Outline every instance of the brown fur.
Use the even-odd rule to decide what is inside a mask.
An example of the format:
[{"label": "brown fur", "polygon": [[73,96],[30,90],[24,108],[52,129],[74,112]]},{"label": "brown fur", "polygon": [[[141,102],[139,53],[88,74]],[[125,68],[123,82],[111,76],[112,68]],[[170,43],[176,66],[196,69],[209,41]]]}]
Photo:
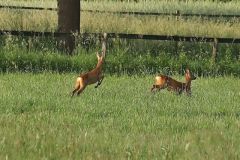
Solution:
[{"label": "brown fur", "polygon": [[82,74],[77,78],[74,89],[72,92],[72,97],[77,91],[77,95],[78,95],[83,92],[83,91],[86,87],[88,85],[96,83],[98,84],[94,87],[97,88],[100,84],[101,86],[102,80],[103,82],[104,76],[102,70],[102,66],[103,66],[106,53],[106,33],[104,36],[102,47],[102,54],[101,56],[97,53],[98,62],[95,68],[88,72]]},{"label": "brown fur", "polygon": [[159,90],[167,88],[168,91],[173,91],[177,93],[177,94],[181,94],[184,90],[187,94],[187,95],[191,95],[191,81],[196,79],[196,77],[191,74],[189,70],[190,69],[186,69],[185,77],[186,81],[185,83],[179,82],[168,76],[162,75],[156,76],[155,79],[155,83],[151,89],[152,92],[157,89],[159,92]]}]

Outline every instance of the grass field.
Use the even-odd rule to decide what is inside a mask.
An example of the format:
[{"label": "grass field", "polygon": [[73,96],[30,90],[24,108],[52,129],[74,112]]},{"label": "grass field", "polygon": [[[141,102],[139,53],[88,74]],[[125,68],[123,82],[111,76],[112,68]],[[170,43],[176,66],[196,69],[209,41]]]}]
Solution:
[{"label": "grass field", "polygon": [[[106,32],[152,34],[173,35],[196,36],[224,37],[239,38],[240,34],[239,30],[240,24],[240,18],[231,18],[230,19],[222,18],[214,19],[191,17],[186,18],[182,17],[176,20],[176,17],[166,16],[139,16],[92,13],[81,12],[81,32]],[[131,2],[97,1],[84,1],[80,4],[82,9],[86,9],[110,11],[136,11],[151,12],[174,13],[179,10],[183,13],[224,14],[233,14],[240,15],[239,9],[240,3],[237,1],[232,1],[227,3],[223,3],[207,1],[192,1],[192,0],[185,2],[176,0],[168,1],[165,0],[161,1],[152,0],[154,1],[141,1],[138,3]],[[6,9],[0,9],[0,28],[7,30],[56,31],[57,27],[57,12],[53,11],[20,10]],[[49,1],[46,4],[44,0],[39,2],[34,0],[29,0],[25,1],[0,1],[0,5],[38,6],[47,7],[56,7],[57,1]],[[106,21],[105,17],[109,17]]]},{"label": "grass field", "polygon": [[[134,0],[85,0],[81,2],[81,8],[84,9],[98,10],[119,11],[131,11],[154,12],[165,12],[169,13],[176,12],[177,9],[183,13],[194,13],[217,14],[236,14],[236,15],[240,14],[240,4],[238,0],[229,0],[224,3],[219,1],[220,0],[215,1],[211,0],[189,0],[185,1],[175,0],[138,0],[138,3],[135,3]],[[26,6],[51,7],[57,7],[57,0],[0,0],[0,5],[9,5]]]},{"label": "grass field", "polygon": [[[77,76],[76,72],[90,69],[96,62],[95,51],[99,49],[101,44],[96,40],[89,40],[89,45],[83,46],[81,40],[73,56],[68,56],[55,50],[56,45],[53,39],[36,38],[28,39],[20,37],[2,36],[0,42],[0,159],[94,159],[205,159],[240,159],[240,83],[239,74],[240,54],[238,45],[220,45],[216,64],[211,61],[212,46],[205,43],[194,44],[135,40],[136,41],[126,40],[120,41],[116,39],[108,42],[109,46],[106,61],[105,70],[106,76],[101,86],[96,90],[92,84],[78,97],[69,98]],[[234,37],[239,38],[240,18],[233,19],[184,18],[145,16],[127,16],[108,14],[97,14],[81,13],[81,32],[115,32],[199,36]],[[193,0],[184,1],[174,0],[139,0],[139,3],[114,1],[86,0],[81,3],[82,9],[94,9],[116,11],[173,12],[178,10],[182,13],[227,14],[240,14],[240,1],[234,0],[224,3],[219,1],[201,0],[197,1]],[[35,11],[0,9],[0,29],[46,31],[55,31],[57,27],[57,12],[47,11]],[[155,79],[153,73],[180,73],[187,65],[199,75],[211,75],[212,77],[198,77],[196,81],[192,81],[192,96],[178,95],[165,90],[154,94],[149,92]],[[51,7],[57,7],[57,0],[0,0],[0,5],[9,5]],[[184,81],[183,76],[177,75],[173,78]]]},{"label": "grass field", "polygon": [[[0,74],[0,159],[194,159],[240,159],[240,136],[239,132],[240,126],[240,79],[232,77],[200,78],[192,82],[192,97],[180,96],[164,91],[152,95],[149,90],[153,82],[153,76],[106,76],[101,86],[97,90],[92,86],[87,87],[82,96],[71,99],[69,95],[76,78],[76,74],[58,74],[46,73],[38,74],[24,73],[17,73],[13,74]],[[181,75],[174,78],[182,80]]]}]

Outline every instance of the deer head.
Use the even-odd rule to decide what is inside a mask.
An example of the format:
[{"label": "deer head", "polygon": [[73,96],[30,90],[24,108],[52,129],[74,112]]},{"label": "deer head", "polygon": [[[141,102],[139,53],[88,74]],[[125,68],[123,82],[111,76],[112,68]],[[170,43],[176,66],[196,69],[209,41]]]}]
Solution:
[{"label": "deer head", "polygon": [[98,62],[102,62],[104,59],[105,56],[102,52],[101,56],[98,51],[96,54],[98,61]]},{"label": "deer head", "polygon": [[190,80],[195,80],[197,78],[192,74],[191,73],[189,69],[186,69],[185,75],[186,81],[187,82],[192,81]]}]

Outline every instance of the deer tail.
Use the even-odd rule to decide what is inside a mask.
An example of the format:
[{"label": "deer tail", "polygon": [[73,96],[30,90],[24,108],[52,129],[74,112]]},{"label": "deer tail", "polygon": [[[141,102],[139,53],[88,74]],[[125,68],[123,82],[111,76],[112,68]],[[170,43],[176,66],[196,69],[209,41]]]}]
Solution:
[{"label": "deer tail", "polygon": [[82,77],[78,77],[75,84],[74,90],[72,92],[72,96],[70,97],[73,97],[76,92],[80,89],[81,85],[80,81],[82,80],[80,78]]}]

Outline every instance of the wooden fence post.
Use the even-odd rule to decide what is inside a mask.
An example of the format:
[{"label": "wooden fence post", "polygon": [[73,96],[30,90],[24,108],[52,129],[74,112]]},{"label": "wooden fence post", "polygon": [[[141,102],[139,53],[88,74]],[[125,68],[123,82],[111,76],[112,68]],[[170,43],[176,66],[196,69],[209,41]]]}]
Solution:
[{"label": "wooden fence post", "polygon": [[214,38],[213,47],[212,58],[213,62],[216,62],[217,55],[218,49],[218,39],[216,38]]},{"label": "wooden fence post", "polygon": [[[179,41],[175,41],[175,53],[177,57],[179,54],[178,52],[179,48]],[[176,21],[179,21],[180,17],[180,11],[178,10],[177,9],[175,13],[176,15],[175,19],[176,17]]]},{"label": "wooden fence post", "polygon": [[176,15],[176,20],[179,21],[180,15],[180,11],[178,10],[177,9],[175,13]]},{"label": "wooden fence post", "polygon": [[63,36],[60,36],[58,39],[58,45],[60,49],[66,51],[71,55],[75,47],[75,38],[73,34],[74,33],[80,33],[80,0],[58,0],[58,32],[65,33],[71,33],[71,34]]}]

